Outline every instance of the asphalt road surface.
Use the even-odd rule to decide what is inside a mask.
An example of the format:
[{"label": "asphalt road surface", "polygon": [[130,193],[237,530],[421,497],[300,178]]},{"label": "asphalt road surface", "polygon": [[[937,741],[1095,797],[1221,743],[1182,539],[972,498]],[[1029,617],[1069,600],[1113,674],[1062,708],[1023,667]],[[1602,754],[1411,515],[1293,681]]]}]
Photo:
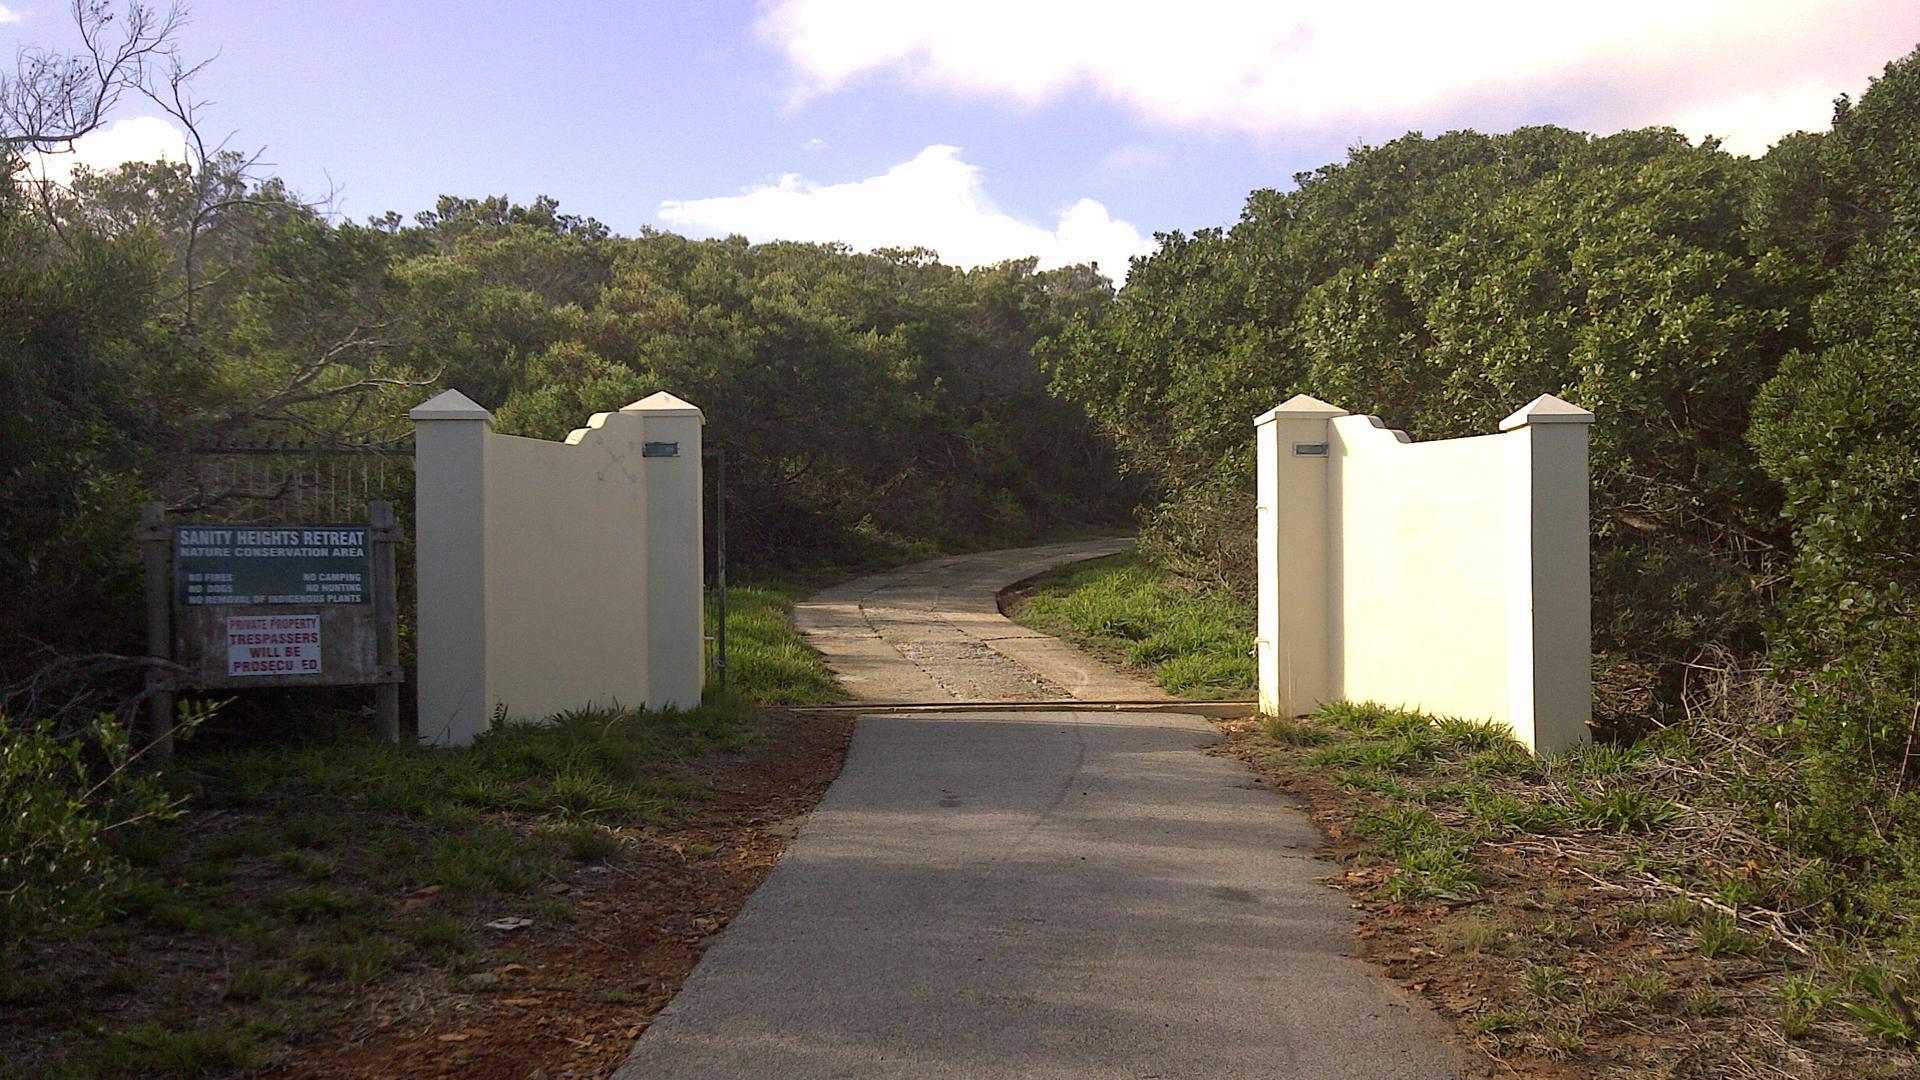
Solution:
[{"label": "asphalt road surface", "polygon": [[[1206,753],[1216,736],[1207,721],[1181,712],[1075,712],[1069,700],[1057,712],[877,713],[860,719],[844,770],[772,875],[723,933],[617,1074],[623,1080],[868,1078],[1317,1078],[1437,1080],[1486,1074],[1423,1005],[1353,957],[1351,914],[1342,896],[1319,881],[1332,867],[1312,856],[1321,841],[1305,817],[1231,759]],[[956,701],[1003,686],[1030,688],[1010,701],[1045,700],[1077,686],[1100,696],[1138,696],[1139,687],[1016,660],[980,616],[997,588],[1034,572],[1034,559],[1086,557],[1059,546],[928,564],[831,591],[823,601],[862,620],[896,658],[862,645],[850,670],[872,678],[862,692],[892,697],[912,687]],[[980,657],[953,630],[1030,674],[969,672]],[[909,628],[923,610],[931,638]]]}]

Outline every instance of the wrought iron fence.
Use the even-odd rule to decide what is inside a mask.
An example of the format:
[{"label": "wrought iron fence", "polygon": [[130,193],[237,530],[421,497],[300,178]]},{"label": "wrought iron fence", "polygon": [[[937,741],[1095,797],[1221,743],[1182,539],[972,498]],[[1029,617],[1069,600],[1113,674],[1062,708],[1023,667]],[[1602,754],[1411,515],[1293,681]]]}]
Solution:
[{"label": "wrought iron fence", "polygon": [[266,438],[190,448],[167,459],[165,486],[168,504],[177,515],[242,523],[293,521],[323,522],[359,519],[370,500],[387,500],[406,513],[411,509],[413,487],[413,447],[410,439],[380,444],[338,444],[299,439]]}]

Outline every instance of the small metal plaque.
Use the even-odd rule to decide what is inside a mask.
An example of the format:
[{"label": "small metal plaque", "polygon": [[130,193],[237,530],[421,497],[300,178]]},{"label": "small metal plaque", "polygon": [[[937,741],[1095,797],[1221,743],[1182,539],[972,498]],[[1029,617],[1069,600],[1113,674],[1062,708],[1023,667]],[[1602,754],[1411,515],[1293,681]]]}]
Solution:
[{"label": "small metal plaque", "polygon": [[643,457],[648,458],[664,457],[670,458],[679,456],[679,442],[643,442]]},{"label": "small metal plaque", "polygon": [[1328,445],[1324,443],[1298,443],[1293,445],[1293,452],[1295,456],[1310,456],[1325,457],[1328,453]]}]

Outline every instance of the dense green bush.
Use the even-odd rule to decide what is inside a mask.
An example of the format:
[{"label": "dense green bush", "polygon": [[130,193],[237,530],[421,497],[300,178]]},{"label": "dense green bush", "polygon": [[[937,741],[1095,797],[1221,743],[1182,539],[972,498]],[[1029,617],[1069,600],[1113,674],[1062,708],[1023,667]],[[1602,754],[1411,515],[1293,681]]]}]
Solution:
[{"label": "dense green bush", "polygon": [[[1251,489],[1251,416],[1303,391],[1431,439],[1491,432],[1503,414],[1544,392],[1593,408],[1595,643],[1608,654],[1658,674],[1663,699],[1673,703],[1685,665],[1710,646],[1751,656],[1789,618],[1809,664],[1837,654],[1835,635],[1864,634],[1861,655],[1882,651],[1914,614],[1920,457],[1911,436],[1920,417],[1920,161],[1920,55],[1895,62],[1857,104],[1841,100],[1832,134],[1791,136],[1758,161],[1660,129],[1594,137],[1550,127],[1406,137],[1297,177],[1295,190],[1253,192],[1236,227],[1168,237],[1098,317],[1080,318],[1043,345],[1057,388],[1112,431],[1127,466],[1157,487],[1146,543],[1183,572],[1251,589],[1251,518],[1235,495]],[[1890,688],[1912,678],[1878,662],[1862,677]]]},{"label": "dense green bush", "polygon": [[1816,198],[1794,212],[1831,223],[1824,248],[1835,263],[1812,307],[1812,348],[1794,353],[1760,395],[1752,436],[1762,462],[1786,492],[1785,514],[1794,527],[1796,590],[1792,606],[1796,625],[1814,638],[1831,642],[1859,639],[1879,653],[1888,633],[1885,623],[1909,621],[1916,613],[1913,597],[1920,581],[1920,442],[1920,240],[1920,53],[1890,68],[1857,105],[1838,109],[1834,130],[1812,149],[1829,182]]},{"label": "dense green bush", "polygon": [[1084,267],[1039,271],[1031,259],[963,272],[917,250],[857,254],[837,245],[697,241],[661,233],[622,238],[541,198],[531,206],[451,197],[410,223],[391,215],[368,226],[330,222],[289,199],[275,182],[224,174],[219,194],[245,196],[238,210],[205,213],[185,167],[155,165],[87,175],[45,204],[28,198],[18,178],[0,179],[0,429],[0,579],[16,602],[0,606],[0,691],[17,686],[62,653],[139,653],[138,558],[131,536],[142,500],[155,498],[194,516],[274,513],[205,488],[192,466],[194,446],[260,438],[362,443],[404,436],[407,408],[448,385],[495,409],[500,431],[551,438],[659,389],[671,390],[705,409],[708,444],[728,452],[730,554],[736,566],[844,565],[908,551],[1015,543],[1060,530],[1125,522],[1134,501],[1105,441],[1078,407],[1050,394],[1032,344],[1108,301],[1111,285]]},{"label": "dense green bush", "polygon": [[113,832],[172,814],[175,805],[155,777],[128,770],[133,755],[124,728],[108,716],[99,718],[80,736],[58,736],[50,724],[16,725],[0,714],[0,846],[0,957],[49,929],[82,930],[102,917],[112,887],[128,869],[110,843]]},{"label": "dense green bush", "polygon": [[1920,51],[1890,68],[1856,106],[1842,101],[1832,132],[1803,150],[1823,185],[1804,185],[1776,212],[1821,226],[1786,238],[1813,252],[1823,288],[1811,304],[1812,345],[1790,356],[1760,395],[1751,438],[1763,465],[1785,491],[1785,514],[1793,529],[1793,588],[1784,609],[1781,658],[1800,670],[1798,713],[1787,732],[1802,766],[1773,796],[1781,831],[1792,842],[1850,869],[1849,879],[1873,884],[1859,895],[1823,897],[1867,918],[1900,919],[1907,908],[1879,894],[1889,889],[1920,897],[1920,799],[1913,790],[1920,781],[1920,464],[1920,139],[1920,56]]},{"label": "dense green bush", "polygon": [[1710,640],[1757,644],[1765,613],[1764,554],[1778,542],[1777,494],[1743,445],[1750,401],[1792,343],[1794,294],[1766,270],[1743,236],[1752,163],[1660,130],[1597,138],[1540,127],[1495,137],[1460,131],[1432,139],[1412,135],[1301,177],[1294,192],[1255,192],[1233,231],[1173,238],[1142,264],[1102,319],[1079,321],[1049,345],[1058,388],[1112,428],[1132,466],[1160,482],[1162,497],[1150,539],[1183,564],[1210,564],[1225,581],[1250,589],[1250,514],[1225,522],[1223,491],[1251,490],[1251,417],[1294,392],[1307,392],[1430,438],[1491,432],[1506,413],[1540,393],[1558,393],[1600,413],[1593,446],[1598,623],[1603,644],[1670,658]]}]

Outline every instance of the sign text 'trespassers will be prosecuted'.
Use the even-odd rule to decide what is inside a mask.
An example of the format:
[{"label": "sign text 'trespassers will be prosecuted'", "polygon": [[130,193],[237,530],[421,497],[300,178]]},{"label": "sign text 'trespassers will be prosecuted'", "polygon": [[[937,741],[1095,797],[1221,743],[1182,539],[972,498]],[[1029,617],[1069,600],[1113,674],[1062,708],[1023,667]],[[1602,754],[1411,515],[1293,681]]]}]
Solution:
[{"label": "sign text 'trespassers will be prosecuted'", "polygon": [[228,676],[310,675],[322,673],[320,615],[267,615],[227,616],[226,621]]}]

